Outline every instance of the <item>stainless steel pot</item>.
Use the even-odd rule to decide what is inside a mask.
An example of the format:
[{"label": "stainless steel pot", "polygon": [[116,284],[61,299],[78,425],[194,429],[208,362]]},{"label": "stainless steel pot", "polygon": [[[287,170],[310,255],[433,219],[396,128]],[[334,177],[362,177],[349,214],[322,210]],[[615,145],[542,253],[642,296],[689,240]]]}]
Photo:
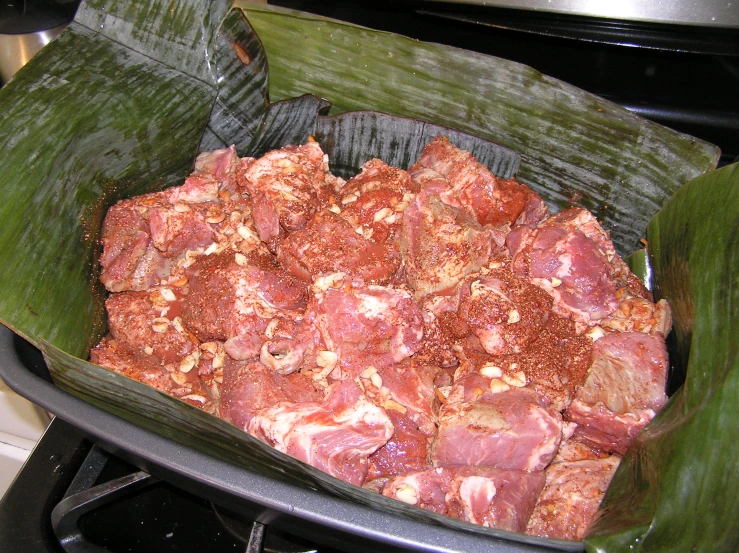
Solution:
[{"label": "stainless steel pot", "polygon": [[54,38],[60,34],[74,16],[80,0],[11,0],[3,3],[0,9],[0,78],[4,84],[39,51]]}]

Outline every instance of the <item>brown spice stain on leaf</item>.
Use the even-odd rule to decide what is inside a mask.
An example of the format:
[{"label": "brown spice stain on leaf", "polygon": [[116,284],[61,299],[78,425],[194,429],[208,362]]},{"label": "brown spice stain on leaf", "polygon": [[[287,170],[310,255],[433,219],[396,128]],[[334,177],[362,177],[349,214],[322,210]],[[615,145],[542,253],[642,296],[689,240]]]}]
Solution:
[{"label": "brown spice stain on leaf", "polygon": [[237,56],[242,63],[247,66],[251,63],[252,59],[250,55],[246,51],[239,43],[235,42],[231,44]]}]

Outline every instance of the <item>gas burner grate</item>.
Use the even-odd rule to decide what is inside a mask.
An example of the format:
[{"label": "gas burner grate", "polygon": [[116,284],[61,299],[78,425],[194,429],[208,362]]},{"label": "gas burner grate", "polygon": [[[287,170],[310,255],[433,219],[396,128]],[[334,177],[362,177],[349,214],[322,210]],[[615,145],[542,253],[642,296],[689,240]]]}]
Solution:
[{"label": "gas burner grate", "polygon": [[209,552],[229,551],[251,553],[339,553],[333,549],[323,548],[286,534],[183,491],[143,471],[138,470],[96,446],[92,447],[63,498],[51,511],[52,529],[65,553],[113,553],[134,551],[138,553],[200,550],[205,546]]}]

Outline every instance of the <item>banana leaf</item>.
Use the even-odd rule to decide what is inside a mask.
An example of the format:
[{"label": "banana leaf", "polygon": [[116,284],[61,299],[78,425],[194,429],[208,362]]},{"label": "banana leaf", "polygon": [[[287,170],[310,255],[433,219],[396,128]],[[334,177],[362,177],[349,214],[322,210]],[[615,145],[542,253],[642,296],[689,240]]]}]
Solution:
[{"label": "banana leaf", "polygon": [[[516,175],[536,189],[555,208],[578,204],[592,209],[610,228],[621,252],[632,252],[652,216],[676,193],[648,228],[654,290],[675,305],[676,346],[672,357],[678,376],[687,372],[688,381],[627,457],[616,476],[595,529],[585,544],[590,550],[625,551],[635,544],[643,551],[677,550],[677,535],[665,528],[677,524],[690,546],[736,540],[729,492],[736,487],[736,415],[724,404],[731,398],[729,357],[736,339],[729,302],[737,287],[723,288],[721,277],[736,274],[730,207],[718,194],[738,185],[735,171],[712,173],[719,155],[716,147],[644,120],[619,107],[518,64],[281,9],[245,4],[234,10],[224,1],[136,2],[90,1],[82,4],[71,26],[0,90],[0,146],[4,153],[0,177],[5,202],[0,205],[0,321],[41,349],[57,387],[176,442],[250,470],[415,519],[504,540],[568,550],[583,548],[583,544],[525,537],[449,519],[345,484],[274,450],[224,422],[154,390],[87,362],[89,350],[106,331],[102,288],[98,281],[99,231],[105,209],[120,199],[181,183],[197,152],[235,143],[240,155],[259,155],[272,148],[317,137],[340,173],[348,176],[374,155],[406,168],[427,138],[443,133],[470,150],[502,177]],[[699,192],[684,198],[685,182],[708,173],[696,182],[718,182],[706,199]],[[726,248],[720,265],[709,261],[712,232]],[[711,229],[702,230],[703,216],[715,207],[726,216],[712,217]],[[698,335],[698,317],[705,317],[701,344],[689,340]],[[699,431],[704,447],[686,447]],[[697,480],[685,471],[706,464]],[[702,201],[708,202],[693,217],[689,210]],[[699,288],[713,304],[699,303]],[[709,465],[706,452],[720,451]]]},{"label": "banana leaf", "polygon": [[628,452],[617,471],[601,506],[600,517],[587,540],[589,551],[739,551],[739,502],[735,499],[739,485],[739,272],[739,164],[734,164],[694,180],[677,192],[650,222],[647,233],[655,293],[669,301],[674,313],[673,345],[670,352],[673,370],[684,383]]},{"label": "banana leaf", "polygon": [[237,3],[248,7],[247,14],[270,59],[270,97],[275,100],[311,93],[327,98],[332,104],[331,113],[369,109],[453,127],[513,149],[523,156],[518,178],[542,195],[554,210],[576,204],[591,210],[611,233],[618,251],[625,256],[638,247],[649,220],[680,185],[716,167],[719,149],[636,116],[621,107],[518,63],[436,44],[431,44],[287,10]]}]

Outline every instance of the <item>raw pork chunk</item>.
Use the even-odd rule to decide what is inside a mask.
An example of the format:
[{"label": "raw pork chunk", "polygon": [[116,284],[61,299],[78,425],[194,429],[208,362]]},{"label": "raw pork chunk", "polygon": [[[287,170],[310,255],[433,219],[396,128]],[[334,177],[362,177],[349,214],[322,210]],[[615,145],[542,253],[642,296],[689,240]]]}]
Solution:
[{"label": "raw pork chunk", "polygon": [[340,273],[324,280],[339,288],[323,287],[324,283],[320,282],[313,286],[317,303],[316,325],[328,350],[338,355],[342,371],[347,373],[331,373],[334,378],[356,377],[369,366],[382,367],[397,363],[411,356],[420,349],[423,335],[423,321],[420,309],[409,293],[401,289],[379,286],[353,286]]},{"label": "raw pork chunk", "polygon": [[492,377],[499,371],[503,378],[515,379],[517,374],[524,374],[526,386],[536,391],[546,404],[560,411],[564,410],[571,402],[576,392],[585,381],[591,358],[592,342],[589,336],[577,334],[575,325],[572,321],[550,313],[545,326],[531,344],[521,353],[499,356],[487,362],[481,369]]},{"label": "raw pork chunk", "polygon": [[390,166],[378,159],[372,159],[364,164],[361,173],[351,178],[341,189],[341,194],[338,206],[341,216],[355,228],[357,232],[376,243],[395,243],[400,231],[403,212],[419,189],[419,185],[411,179],[407,172]]},{"label": "raw pork chunk", "polygon": [[442,407],[439,414],[439,429],[431,450],[431,457],[435,467],[444,467],[460,465],[489,466],[512,470],[537,471],[543,470],[556,454],[561,439],[562,427],[561,415],[555,410],[542,406],[534,393],[523,389],[512,389],[498,393],[485,393],[477,401],[448,401]]},{"label": "raw pork chunk", "polygon": [[607,450],[623,454],[639,431],[650,421],[667,401],[665,390],[668,364],[666,347],[662,336],[628,332],[620,333],[616,332],[604,336],[597,340],[593,347],[591,363],[586,381],[565,413],[567,419],[578,424],[578,433]]},{"label": "raw pork chunk", "polygon": [[487,353],[494,356],[520,352],[536,339],[545,326],[552,304],[552,300],[547,293],[506,269],[500,269],[465,281],[462,291],[459,316],[469,327]]},{"label": "raw pork chunk", "polygon": [[309,377],[298,373],[283,375],[270,370],[260,362],[243,362],[235,361],[226,356],[220,391],[220,417],[245,431],[250,421],[256,413],[265,408],[272,407],[281,402],[319,402],[323,399],[324,391],[316,387]]},{"label": "raw pork chunk", "polygon": [[460,207],[469,213],[482,225],[504,226],[516,223],[534,224],[548,215],[548,209],[540,197],[529,188],[512,179],[508,180],[496,177],[469,152],[456,147],[444,138],[437,137],[426,145],[417,163],[410,167],[409,171],[414,179],[421,183],[423,187],[432,189],[441,196],[442,201],[450,205]]},{"label": "raw pork chunk", "polygon": [[385,410],[395,428],[393,435],[388,442],[369,457],[368,483],[364,484],[366,488],[371,480],[383,479],[383,484],[387,477],[399,475],[410,472],[428,470],[432,468],[428,460],[429,437],[419,429],[416,423],[400,411],[389,408]]},{"label": "raw pork chunk", "polygon": [[451,289],[465,277],[476,272],[488,262],[492,249],[492,241],[490,233],[482,228],[470,215],[460,209],[447,205],[436,195],[427,196],[420,194],[409,206],[404,213],[400,243],[407,283],[415,292],[415,298],[421,298],[429,294]]},{"label": "raw pork chunk", "polygon": [[368,457],[389,441],[393,434],[393,424],[383,409],[376,406],[366,399],[357,385],[350,381],[341,381],[333,384],[323,402],[283,403],[259,411],[248,424],[248,432],[277,449],[347,482],[361,486],[365,480],[368,470]]},{"label": "raw pork chunk", "polygon": [[371,401],[384,408],[397,410],[407,415],[428,437],[436,432],[436,422],[437,401],[435,393],[435,382],[442,374],[439,368],[416,359],[407,359],[401,362],[384,367],[368,366],[361,374],[361,382],[367,396]]},{"label": "raw pork chunk", "polygon": [[627,286],[628,269],[616,253],[608,236],[600,227],[592,214],[582,208],[571,208],[547,219],[534,229],[521,227],[511,232],[506,239],[513,258],[513,271],[522,276],[531,279],[533,283],[549,292],[554,299],[554,311],[579,322],[590,323],[606,317],[620,306],[616,291]]},{"label": "raw pork chunk", "polygon": [[307,289],[303,282],[284,272],[269,254],[265,255],[257,251],[233,254],[233,250],[218,254],[200,256],[188,270],[189,292],[183,303],[183,319],[189,328],[203,341],[216,340],[225,342],[226,352],[234,359],[245,360],[259,356],[263,343],[278,333],[290,338],[297,327],[306,304]]},{"label": "raw pork chunk", "polygon": [[323,210],[315,215],[305,227],[288,235],[277,247],[277,257],[280,262],[289,272],[297,277],[309,282],[322,275],[341,272],[353,277],[361,278],[366,284],[388,284],[400,267],[400,254],[397,247],[368,240],[356,232],[351,224],[338,215],[328,210]]},{"label": "raw pork chunk", "polygon": [[144,292],[131,291],[109,296],[106,301],[106,308],[108,315],[109,332],[118,343],[133,352],[149,354],[159,360],[162,365],[180,362],[183,358],[198,348],[199,343],[190,333],[185,331],[178,313],[180,305],[179,289],[161,287]]},{"label": "raw pork chunk", "polygon": [[91,351],[90,358],[92,362],[170,395],[212,414],[218,414],[218,404],[204,385],[196,370],[181,371],[176,365],[163,366],[157,357],[141,352],[136,352],[126,347],[108,335]]},{"label": "raw pork chunk", "polygon": [[620,461],[619,456],[611,456],[606,458],[554,463],[545,469],[546,483],[528,523],[527,533],[533,535],[570,540],[581,540],[592,522],[613,475]]},{"label": "raw pork chunk", "polygon": [[300,146],[289,146],[269,152],[260,158],[248,164],[239,175],[239,181],[247,190],[252,198],[254,222],[260,237],[264,242],[271,243],[284,231],[290,232],[302,228],[327,200],[330,190],[326,177],[329,168],[324,154],[317,142],[311,142]]},{"label": "raw pork chunk", "polygon": [[194,169],[182,186],[121,201],[109,209],[104,222],[102,234],[103,253],[100,259],[101,267],[101,280],[109,291],[144,290],[168,276],[171,269],[186,252],[211,244],[215,238],[214,226],[224,217],[213,217],[216,213],[221,215],[219,188],[232,186],[237,165],[237,156],[233,146],[211,152],[200,154],[196,160]]},{"label": "raw pork chunk", "polygon": [[405,474],[389,480],[382,489],[383,495],[444,515],[481,525],[516,532],[523,532],[545,480],[544,473],[507,470],[490,467],[474,467],[466,466],[430,470]]}]

